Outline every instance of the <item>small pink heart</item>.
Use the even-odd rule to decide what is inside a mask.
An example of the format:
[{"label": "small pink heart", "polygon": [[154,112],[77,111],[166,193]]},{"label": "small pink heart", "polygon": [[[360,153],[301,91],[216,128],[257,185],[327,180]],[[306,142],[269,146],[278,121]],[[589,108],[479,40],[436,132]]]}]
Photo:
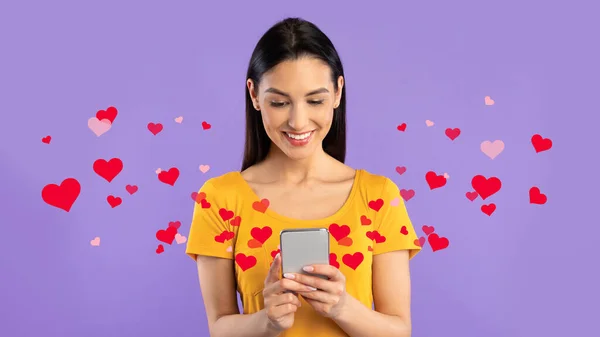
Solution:
[{"label": "small pink heart", "polygon": [[95,237],[94,239],[90,241],[90,244],[93,246],[99,246],[100,244],[100,237]]},{"label": "small pink heart", "polygon": [[401,175],[407,171],[406,167],[401,166],[397,166],[396,168],[396,172]]},{"label": "small pink heart", "polygon": [[107,119],[98,120],[96,117],[93,117],[88,120],[88,126],[91,131],[99,137],[100,136],[110,130],[112,125],[110,121]]},{"label": "small pink heart", "polygon": [[396,207],[394,206],[398,206],[400,203],[400,198],[397,197],[393,199],[390,203],[390,205]]},{"label": "small pink heart", "polygon": [[181,116],[177,117],[174,119],[175,122],[181,124],[183,120],[183,117]]},{"label": "small pink heart", "polygon": [[434,125],[434,122],[430,120],[426,120],[425,122],[427,127],[430,127]]},{"label": "small pink heart", "polygon": [[504,142],[501,140],[496,140],[493,142],[489,141],[485,141],[481,143],[480,148],[483,153],[493,160],[496,157],[504,150],[505,146]]},{"label": "small pink heart", "polygon": [[491,106],[489,105],[494,105],[495,101],[493,99],[492,100],[490,96],[486,96],[485,99],[485,105]]},{"label": "small pink heart", "polygon": [[160,174],[162,172],[161,168],[158,168],[155,172],[156,174]]},{"label": "small pink heart", "polygon": [[175,242],[176,240],[177,244],[181,244],[186,242],[187,240],[187,238],[179,233],[178,232],[175,236]]},{"label": "small pink heart", "polygon": [[199,169],[202,173],[205,173],[209,171],[210,167],[209,165],[201,165],[200,164]]},{"label": "small pink heart", "polygon": [[228,246],[226,250],[228,252],[232,252],[233,251],[232,246]]},{"label": "small pink heart", "polygon": [[445,179],[449,179],[450,177],[448,173],[444,173],[443,175]]},{"label": "small pink heart", "polygon": [[400,193],[402,197],[405,201],[409,201],[410,199],[414,197],[415,193],[415,191],[411,189],[410,190],[402,189],[401,188]]}]

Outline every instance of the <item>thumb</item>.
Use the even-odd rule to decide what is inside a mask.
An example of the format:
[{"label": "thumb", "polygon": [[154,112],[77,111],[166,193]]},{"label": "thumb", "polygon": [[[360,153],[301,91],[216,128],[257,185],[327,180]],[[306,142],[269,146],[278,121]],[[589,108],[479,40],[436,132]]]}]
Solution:
[{"label": "thumb", "polygon": [[270,267],[267,278],[264,283],[267,284],[273,283],[279,280],[280,276],[281,268],[281,256],[279,252],[275,257]]}]

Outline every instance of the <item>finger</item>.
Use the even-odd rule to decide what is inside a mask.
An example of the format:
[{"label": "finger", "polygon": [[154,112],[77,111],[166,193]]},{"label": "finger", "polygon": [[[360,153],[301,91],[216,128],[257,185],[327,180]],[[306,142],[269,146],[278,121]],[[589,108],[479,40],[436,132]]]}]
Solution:
[{"label": "finger", "polygon": [[273,283],[279,280],[280,279],[281,267],[281,257],[279,253],[275,256],[275,257],[273,262],[270,267],[267,277],[265,281],[265,285]]},{"label": "finger", "polygon": [[292,293],[284,293],[274,297],[271,301],[273,306],[277,306],[289,303],[297,306],[301,306],[301,303],[297,295],[296,295]]},{"label": "finger", "polygon": [[296,312],[298,308],[297,306],[290,303],[286,303],[278,306],[272,307],[270,310],[270,316],[274,318],[275,319],[282,318],[282,317],[292,313]]},{"label": "finger", "polygon": [[317,289],[332,293],[335,293],[337,288],[342,288],[336,282],[329,280],[325,280],[319,277],[311,275],[299,274],[295,274],[287,275],[286,273],[285,277],[293,277],[294,281],[301,284],[313,289]]},{"label": "finger", "polygon": [[333,281],[339,281],[344,279],[344,276],[339,269],[331,265],[327,264],[316,264],[312,265],[306,266],[302,269],[310,274],[323,275],[327,277]]},{"label": "finger", "polygon": [[329,293],[322,291],[317,290],[319,291],[315,291],[303,293],[300,295],[306,300],[310,300],[319,302],[327,304],[333,304],[335,303],[335,299],[333,295]]}]

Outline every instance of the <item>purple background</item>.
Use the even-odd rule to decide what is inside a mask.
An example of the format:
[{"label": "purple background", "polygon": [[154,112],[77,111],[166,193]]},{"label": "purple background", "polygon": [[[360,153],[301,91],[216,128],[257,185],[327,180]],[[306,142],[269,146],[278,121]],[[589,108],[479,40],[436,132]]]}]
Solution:
[{"label": "purple background", "polygon": [[[348,93],[349,145],[348,164],[391,177],[402,188],[414,188],[417,195],[406,204],[419,234],[423,224],[434,225],[438,233],[450,239],[450,248],[433,253],[428,243],[412,264],[414,336],[597,336],[598,290],[597,259],[598,221],[594,212],[598,170],[591,137],[598,121],[598,70],[597,10],[580,2],[434,1],[398,5],[305,1],[294,4],[277,1],[226,2],[201,6],[200,2],[96,1],[13,2],[0,5],[1,50],[0,75],[2,130],[0,134],[0,221],[2,232],[0,267],[0,336],[208,336],[195,265],[184,253],[184,244],[165,245],[165,252],[157,256],[155,232],[175,220],[183,222],[180,232],[187,236],[194,203],[189,196],[208,178],[239,168],[243,145],[243,104],[246,66],[255,43],[268,27],[285,16],[299,16],[315,22],[332,38],[344,61]],[[83,192],[69,213],[44,204],[40,195],[43,186],[69,177],[78,178]],[[481,199],[471,202],[464,197],[475,174],[500,177],[504,185],[499,193],[486,201],[497,203],[498,210],[489,218],[480,211]],[[111,105],[120,109],[112,129],[98,138],[87,127],[87,119]],[[125,170],[110,184],[91,171],[95,159],[121,157]],[[503,139],[507,148],[493,161],[479,151],[481,141]],[[423,176],[430,170],[451,175],[446,187],[430,192]],[[154,170],[176,166],[182,173],[174,187],[159,183]],[[552,139],[555,147],[537,155],[529,141],[535,132]],[[546,205],[529,205],[528,196],[530,186],[539,186],[549,199]],[[166,129],[155,137],[145,128],[148,122],[161,122]],[[460,127],[463,133],[453,142],[444,136],[445,127]],[[111,210],[105,199],[110,194],[123,197],[123,204]],[[137,184],[140,190],[131,197],[124,190],[125,184]],[[102,237],[100,248],[89,245],[94,236]],[[398,164],[409,168],[401,177],[394,170]],[[197,169],[201,163],[213,167],[205,175]],[[485,107],[484,96],[490,95],[497,104]],[[201,130],[203,119],[214,125],[210,131]],[[49,146],[39,140],[48,134],[54,138]],[[407,122],[407,132],[397,132],[396,125]],[[425,127],[426,118],[436,122],[432,128]],[[172,120],[183,115],[182,125]]]}]

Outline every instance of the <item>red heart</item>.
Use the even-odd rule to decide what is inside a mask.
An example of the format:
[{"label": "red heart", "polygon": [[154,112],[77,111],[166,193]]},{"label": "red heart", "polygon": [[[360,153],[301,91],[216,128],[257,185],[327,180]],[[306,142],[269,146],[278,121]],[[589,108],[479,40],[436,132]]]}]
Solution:
[{"label": "red heart", "polygon": [[396,168],[396,172],[401,175],[406,172],[407,168],[406,170],[406,167],[397,166]]},{"label": "red heart", "polygon": [[272,258],[274,259],[277,254],[280,253],[280,249],[276,249],[278,250],[273,250],[271,253]]},{"label": "red heart", "polygon": [[154,135],[156,135],[162,131],[163,129],[163,125],[160,123],[155,124],[153,123],[148,123],[147,127],[150,132]]},{"label": "red heart", "polygon": [[132,195],[138,191],[138,187],[135,185],[128,185],[130,184],[126,185],[126,191]]},{"label": "red heart", "polygon": [[400,229],[400,233],[404,235],[408,235],[408,231],[406,226],[402,226],[401,231]]},{"label": "red heart", "polygon": [[432,171],[428,171],[430,172],[427,172],[425,177],[428,184],[431,190],[445,186],[447,181],[445,177],[442,175],[438,175],[434,172]]},{"label": "red heart", "polygon": [[373,200],[369,201],[368,205],[369,207],[377,212],[380,210],[384,203],[385,202],[381,199],[376,199],[378,200]]},{"label": "red heart", "polygon": [[340,267],[340,265],[338,261],[337,260],[337,255],[334,253],[330,253],[329,256],[329,264],[339,269]]},{"label": "red heart", "polygon": [[110,182],[122,171],[123,167],[123,162],[118,158],[113,158],[108,161],[101,159],[96,160],[93,164],[93,171],[101,177]]},{"label": "red heart", "polygon": [[208,122],[204,121],[202,123],[202,128],[205,130],[207,130],[211,128],[211,124],[207,123]]},{"label": "red heart", "polygon": [[430,226],[424,225],[422,227],[423,232],[427,235],[429,235],[435,231],[435,230],[434,226]]},{"label": "red heart", "polygon": [[473,177],[471,184],[473,188],[479,195],[484,200],[497,192],[501,189],[501,181],[496,177],[491,177],[488,179],[481,175],[477,175]]},{"label": "red heart", "polygon": [[235,260],[237,264],[241,269],[243,271],[245,271],[251,268],[256,265],[257,261],[257,259],[253,256],[247,256],[243,253],[239,253],[235,256]]},{"label": "red heart", "polygon": [[178,169],[174,167],[172,168],[171,168],[167,171],[161,171],[158,175],[158,180],[162,182],[169,185],[174,186],[174,185],[178,178],[180,173]]},{"label": "red heart", "polygon": [[433,252],[447,248],[449,245],[449,241],[448,239],[444,237],[440,237],[436,234],[435,233],[428,236],[428,241],[431,247]]},{"label": "red heart", "polygon": [[235,235],[235,233],[231,231],[223,231],[222,233],[214,237],[215,241],[217,242],[224,243],[225,241],[233,239]]},{"label": "red heart", "polygon": [[164,251],[164,246],[161,244],[159,244],[156,250],[156,253],[159,254],[163,253]]},{"label": "red heart", "polygon": [[329,231],[332,236],[338,241],[346,237],[350,234],[350,227],[346,225],[339,226],[339,225],[334,223],[329,226]]},{"label": "red heart", "polygon": [[122,199],[119,197],[114,197],[113,195],[109,195],[107,198],[107,201],[112,208],[114,208],[118,206],[122,203]]},{"label": "red heart", "polygon": [[236,216],[235,218],[230,221],[230,225],[233,226],[240,226],[241,223],[241,219],[242,220],[240,216]]},{"label": "red heart", "polygon": [[481,211],[485,214],[489,216],[491,216],[494,212],[496,209],[496,205],[493,203],[492,203],[488,205],[482,205],[481,207]]},{"label": "red heart", "polygon": [[354,270],[361,264],[364,259],[364,257],[362,253],[361,252],[357,252],[353,254],[345,254],[342,259],[342,262],[346,265]]},{"label": "red heart", "polygon": [[228,221],[228,220],[233,218],[234,216],[234,212],[226,209],[225,208],[221,208],[219,211],[219,215],[220,215],[223,221]]},{"label": "red heart", "polygon": [[539,188],[537,187],[532,187],[529,191],[529,196],[531,205],[532,204],[545,204],[547,201],[547,197],[546,195],[541,193]]},{"label": "red heart", "polygon": [[407,190],[405,189],[401,189],[400,192],[401,197],[406,201],[408,201],[414,197],[415,195],[415,191],[411,189]]},{"label": "red heart", "polygon": [[361,224],[367,226],[365,225],[369,225],[373,222],[371,220],[364,215],[363,214],[360,218]]},{"label": "red heart", "polygon": [[425,237],[420,237],[419,239],[415,239],[414,242],[415,245],[421,247],[425,244]]},{"label": "red heart", "polygon": [[478,193],[474,191],[472,192],[466,192],[466,196],[470,201],[474,201],[478,196]]},{"label": "red heart", "polygon": [[259,201],[255,201],[252,205],[253,209],[259,212],[264,213],[265,213],[270,204],[269,200],[267,199],[263,199]]},{"label": "red heart", "polygon": [[105,110],[98,110],[96,114],[96,118],[101,122],[104,118],[105,119],[109,120],[111,124],[113,123],[118,113],[117,109],[115,107],[111,106],[112,107],[109,107]]},{"label": "red heart", "polygon": [[445,131],[446,136],[452,140],[454,140],[459,136],[461,132],[459,128],[453,128],[455,129],[447,128]]},{"label": "red heart", "polygon": [[542,152],[548,150],[552,148],[552,143],[551,139],[545,138],[538,134],[532,135],[531,142],[536,152],[537,153]]},{"label": "red heart", "polygon": [[400,131],[404,132],[405,131],[407,126],[406,123],[403,123],[397,126],[397,130]]},{"label": "red heart", "polygon": [[206,199],[202,199],[200,203],[203,209],[207,209],[211,207],[211,205]]},{"label": "red heart", "polygon": [[169,226],[166,230],[161,229],[156,232],[156,238],[160,241],[165,243],[171,245],[177,233],[177,228]]},{"label": "red heart", "polygon": [[50,144],[51,138],[52,137],[48,135],[48,136],[42,138],[42,142],[48,144]]},{"label": "red heart", "polygon": [[69,212],[72,206],[80,194],[81,187],[78,181],[73,178],[68,178],[63,180],[60,186],[55,184],[48,184],[43,188],[41,193],[43,201],[50,205]]},{"label": "red heart", "polygon": [[172,227],[176,229],[179,229],[181,225],[181,222],[179,221],[175,221],[173,222],[169,222],[168,227]]},{"label": "red heart", "polygon": [[264,244],[271,236],[272,234],[272,229],[268,226],[264,226],[262,229],[258,227],[256,227],[252,228],[250,233],[253,238],[260,242]]},{"label": "red heart", "polygon": [[375,241],[375,243],[382,243],[386,241],[386,237],[381,235],[378,231],[368,231],[367,230],[366,235],[370,240]]}]

